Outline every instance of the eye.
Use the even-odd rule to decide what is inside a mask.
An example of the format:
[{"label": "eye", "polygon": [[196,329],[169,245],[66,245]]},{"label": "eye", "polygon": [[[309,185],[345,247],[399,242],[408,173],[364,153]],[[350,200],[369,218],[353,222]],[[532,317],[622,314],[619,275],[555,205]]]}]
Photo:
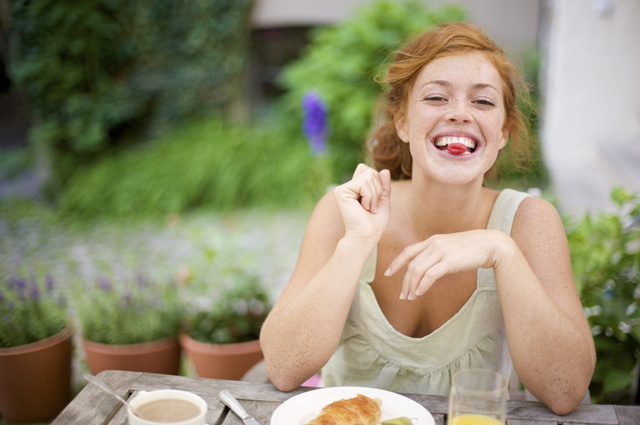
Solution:
[{"label": "eye", "polygon": [[447,99],[442,96],[438,95],[430,95],[432,96],[428,96],[423,99],[425,101],[434,103],[447,101],[445,100]]},{"label": "eye", "polygon": [[486,99],[478,99],[473,102],[475,103],[484,106],[495,106],[495,103],[490,100]]}]

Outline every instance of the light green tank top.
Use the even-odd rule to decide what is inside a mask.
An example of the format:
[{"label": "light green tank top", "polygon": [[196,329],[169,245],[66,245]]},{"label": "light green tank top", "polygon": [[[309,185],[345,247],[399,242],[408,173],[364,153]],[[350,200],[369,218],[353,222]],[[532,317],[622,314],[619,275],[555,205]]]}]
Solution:
[{"label": "light green tank top", "polygon": [[[377,253],[375,250],[363,270],[353,302],[338,347],[322,371],[321,386],[358,386],[373,387],[397,392],[448,395],[452,374],[461,369],[472,367],[487,368],[501,372],[508,381],[512,368],[512,364],[508,349],[504,324],[493,269],[479,268],[477,274],[477,288],[463,307],[450,319],[434,332],[421,338],[409,337],[395,330],[382,313],[370,284],[375,276]],[[499,195],[492,209],[487,228],[500,230],[510,235],[514,215],[520,203],[528,194],[505,188]]]}]

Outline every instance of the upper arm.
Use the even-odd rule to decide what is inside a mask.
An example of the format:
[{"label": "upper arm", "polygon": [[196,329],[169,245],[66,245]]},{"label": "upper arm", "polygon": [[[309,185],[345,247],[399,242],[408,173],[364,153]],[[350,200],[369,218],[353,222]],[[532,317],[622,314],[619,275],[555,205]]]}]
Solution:
[{"label": "upper arm", "polygon": [[337,244],[344,234],[344,225],[334,197],[332,193],[327,193],[317,204],[310,218],[304,233],[296,265],[288,283],[278,300],[284,300],[295,295],[314,274],[325,265],[335,250]]},{"label": "upper arm", "polygon": [[522,201],[515,215],[511,234],[547,294],[556,302],[560,309],[576,323],[586,325],[586,320],[575,285],[571,265],[570,253],[565,231],[562,221],[555,207],[544,199],[530,197]]}]

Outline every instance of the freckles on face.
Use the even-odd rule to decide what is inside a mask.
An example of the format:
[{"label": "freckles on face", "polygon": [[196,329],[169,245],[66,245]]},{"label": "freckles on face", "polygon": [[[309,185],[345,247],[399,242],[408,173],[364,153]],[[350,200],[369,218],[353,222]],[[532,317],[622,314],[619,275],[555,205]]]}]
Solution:
[{"label": "freckles on face", "polygon": [[506,117],[503,94],[503,81],[495,67],[484,54],[475,52],[439,58],[426,65],[419,73],[409,93],[404,114],[396,120],[397,135],[409,145],[413,160],[414,171],[421,170],[427,175],[449,184],[460,184],[481,179],[496,161],[499,151],[506,145],[508,134],[504,127]]},{"label": "freckles on face", "polygon": [[503,97],[502,80],[498,72],[486,56],[480,53],[474,52],[459,55],[447,56],[435,60],[425,66],[420,72],[410,91],[405,114],[396,124],[399,137],[406,142],[420,140],[425,141],[435,133],[445,131],[460,131],[470,133],[473,144],[485,145],[497,143],[500,150],[506,142],[507,134],[503,129],[506,117]]}]

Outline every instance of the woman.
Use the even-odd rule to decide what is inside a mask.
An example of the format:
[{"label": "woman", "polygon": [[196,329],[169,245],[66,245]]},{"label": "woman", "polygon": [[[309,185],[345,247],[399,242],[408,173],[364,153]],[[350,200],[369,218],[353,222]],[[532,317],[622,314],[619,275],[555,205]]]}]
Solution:
[{"label": "woman", "polygon": [[261,341],[269,377],[280,390],[293,390],[322,368],[323,384],[372,386],[402,392],[448,394],[452,373],[467,367],[493,368],[507,375],[513,367],[524,386],[555,412],[563,415],[573,410],[585,396],[596,362],[593,341],[573,281],[567,242],[561,220],[551,204],[512,190],[497,192],[483,186],[484,175],[491,170],[501,149],[511,140],[513,152],[524,153],[523,122],[515,105],[517,72],[502,50],[476,28],[466,23],[446,24],[412,40],[399,50],[387,73],[387,120],[373,135],[372,152],[376,170],[360,163],[352,178],[319,201],[305,232],[297,264],[290,280],[263,326]]}]

